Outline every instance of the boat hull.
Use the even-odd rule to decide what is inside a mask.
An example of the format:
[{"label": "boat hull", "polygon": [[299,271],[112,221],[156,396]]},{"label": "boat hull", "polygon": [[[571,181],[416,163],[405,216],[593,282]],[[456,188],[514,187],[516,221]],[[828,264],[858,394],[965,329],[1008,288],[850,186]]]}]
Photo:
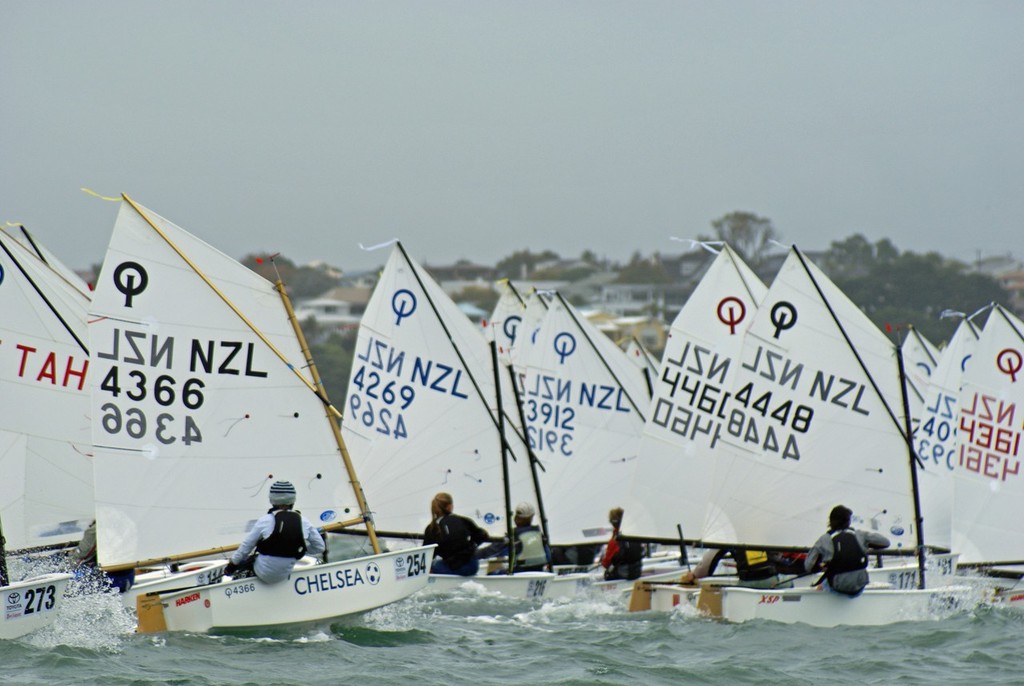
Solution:
[{"label": "boat hull", "polygon": [[227,560],[206,560],[182,565],[173,573],[169,569],[155,570],[137,576],[134,584],[122,596],[122,602],[130,609],[135,609],[138,597],[153,593],[166,593],[177,590],[216,583],[222,580]]},{"label": "boat hull", "polygon": [[[867,589],[854,598],[817,587],[780,590],[766,590],[737,587],[704,586],[700,596],[719,594],[721,618],[730,622],[743,622],[757,619],[786,623],[802,623],[817,627],[885,625],[905,621],[931,620],[965,608],[973,592],[968,587],[948,586],[931,589]],[[707,610],[715,605],[713,598],[702,597],[697,601],[700,608]]]},{"label": "boat hull", "polygon": [[63,602],[67,587],[72,575],[65,573],[53,573],[27,579],[0,588],[0,596],[4,601],[5,611],[0,618],[0,639],[11,639],[20,637],[49,625],[56,619],[60,607]]},{"label": "boat hull", "polygon": [[550,572],[522,572],[512,575],[502,574],[465,576],[438,574],[430,574],[428,588],[430,592],[440,593],[451,592],[472,584],[480,586],[489,594],[498,594],[512,598],[537,599],[545,597],[549,589],[559,577]]},{"label": "boat hull", "polygon": [[[267,584],[255,578],[231,580],[158,595],[166,631],[205,632],[321,623],[369,611],[402,600],[425,587],[435,546],[423,546],[398,551],[309,567],[296,567],[287,580],[276,584]],[[140,602],[140,629],[142,625],[142,598]],[[151,623],[146,629],[154,629]]]}]

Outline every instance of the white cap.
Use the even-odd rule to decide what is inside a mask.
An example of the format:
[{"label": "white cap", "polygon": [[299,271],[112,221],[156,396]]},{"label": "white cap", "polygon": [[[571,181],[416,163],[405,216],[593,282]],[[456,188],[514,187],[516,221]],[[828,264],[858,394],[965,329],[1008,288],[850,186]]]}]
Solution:
[{"label": "white cap", "polygon": [[534,507],[530,504],[525,502],[521,502],[516,506],[515,515],[518,517],[533,517],[535,513]]}]

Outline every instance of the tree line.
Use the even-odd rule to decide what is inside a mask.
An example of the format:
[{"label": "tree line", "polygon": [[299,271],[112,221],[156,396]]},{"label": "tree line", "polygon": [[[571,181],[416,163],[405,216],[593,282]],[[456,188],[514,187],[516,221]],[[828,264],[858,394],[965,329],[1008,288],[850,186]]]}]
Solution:
[{"label": "tree line", "polygon": [[[960,318],[941,316],[950,311],[970,314],[993,302],[1010,305],[1010,295],[996,279],[973,270],[967,263],[932,252],[922,254],[899,250],[889,238],[870,243],[861,233],[831,243],[825,253],[816,255],[816,263],[879,328],[898,341],[911,326],[938,346],[949,340]],[[635,252],[625,265],[599,260],[593,252],[585,249],[577,260],[564,261],[553,251],[518,250],[499,262],[494,269],[495,278],[519,279],[524,273],[532,280],[577,280],[597,271],[616,271],[618,283],[668,284],[674,280],[662,266],[659,254],[647,258]],[[781,236],[770,220],[748,212],[733,212],[711,222],[712,234],[700,236],[699,240],[727,242],[768,285],[775,275],[764,272],[770,255],[778,252]],[[338,404],[344,401],[356,332],[316,337],[311,347],[330,397]],[[338,278],[317,267],[298,266],[279,256],[272,266],[251,255],[242,261],[272,281],[280,274],[294,300],[317,296],[338,284]],[[471,288],[455,297],[457,301],[470,302],[489,312],[499,296],[492,288]]]}]

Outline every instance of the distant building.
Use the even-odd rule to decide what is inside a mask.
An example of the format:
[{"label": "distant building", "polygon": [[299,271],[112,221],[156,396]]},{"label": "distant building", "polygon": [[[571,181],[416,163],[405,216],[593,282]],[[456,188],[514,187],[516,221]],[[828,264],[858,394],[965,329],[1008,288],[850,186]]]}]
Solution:
[{"label": "distant building", "polygon": [[295,311],[296,317],[300,322],[310,318],[314,319],[322,332],[342,332],[357,329],[373,290],[369,288],[337,287],[315,298],[303,300],[296,303]]}]

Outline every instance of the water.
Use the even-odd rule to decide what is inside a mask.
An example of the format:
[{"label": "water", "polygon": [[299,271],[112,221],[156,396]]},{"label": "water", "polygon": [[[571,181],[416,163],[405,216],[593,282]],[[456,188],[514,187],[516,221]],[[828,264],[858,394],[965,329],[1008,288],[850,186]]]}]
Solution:
[{"label": "water", "polygon": [[760,622],[731,625],[704,619],[685,609],[670,614],[628,613],[622,601],[597,596],[558,602],[529,602],[496,597],[468,589],[443,596],[418,595],[353,620],[313,629],[268,632],[261,636],[215,636],[180,634],[133,634],[133,618],[112,594],[72,597],[54,625],[29,637],[0,643],[1,684],[207,685],[250,684],[256,686],[342,684],[444,686],[503,684],[772,684],[1020,684],[1024,679],[1024,661],[1020,657],[1020,637],[1024,632],[1024,615],[986,606],[945,619],[868,628],[848,627],[825,629]]}]

